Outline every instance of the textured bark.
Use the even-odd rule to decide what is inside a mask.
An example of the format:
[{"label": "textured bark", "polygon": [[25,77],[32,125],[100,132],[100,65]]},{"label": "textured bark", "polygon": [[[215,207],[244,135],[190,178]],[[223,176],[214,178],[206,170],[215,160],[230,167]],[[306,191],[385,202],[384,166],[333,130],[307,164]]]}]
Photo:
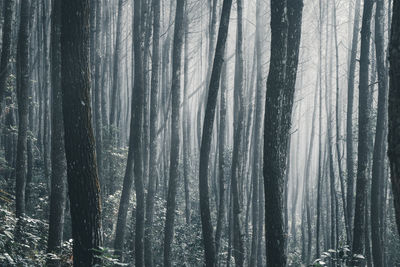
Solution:
[{"label": "textured bark", "polygon": [[[347,85],[348,89],[347,102],[347,109],[346,132],[346,154],[347,176],[347,213],[349,228],[352,229],[352,227],[354,208],[353,202],[354,196],[354,171],[353,148],[353,116],[354,94],[354,85],[356,62],[358,42],[359,30],[359,25],[360,1],[362,0],[357,0],[355,6],[354,23],[352,41],[350,56]],[[350,231],[350,242],[352,241],[351,238],[352,231]]]},{"label": "textured bark", "polygon": [[18,34],[17,53],[17,97],[19,121],[18,126],[18,136],[16,162],[16,216],[19,217],[23,216],[25,212],[25,197],[26,175],[27,160],[26,156],[27,148],[28,113],[29,105],[28,99],[29,95],[29,20],[30,0],[24,0],[21,2],[20,13],[20,22]]},{"label": "textured bark", "polygon": [[223,3],[221,15],[221,19],[218,33],[217,42],[209,86],[207,103],[206,105],[200,151],[199,180],[200,209],[202,226],[203,240],[205,251],[205,260],[206,266],[215,266],[216,260],[213,232],[211,220],[208,187],[208,172],[209,158],[215,113],[216,104],[219,88],[222,67],[229,24],[229,19],[231,10],[232,0],[224,0]]},{"label": "textured bark", "polygon": [[381,228],[381,211],[382,207],[381,196],[383,185],[385,182],[382,175],[383,174],[382,169],[384,168],[385,154],[385,134],[387,126],[387,92],[388,94],[387,70],[385,64],[384,24],[384,0],[376,0],[375,27],[375,36],[376,58],[378,81],[378,109],[374,148],[373,155],[371,193],[371,218],[370,216],[371,228],[372,254],[374,266],[379,267],[383,266],[383,254]]},{"label": "textured bark", "polygon": [[168,188],[167,205],[165,226],[164,233],[165,234],[164,241],[164,266],[168,267],[172,265],[171,255],[174,231],[174,223],[176,204],[177,183],[179,176],[180,138],[181,140],[180,128],[181,124],[180,119],[181,85],[180,87],[181,79],[181,62],[184,31],[184,0],[177,0],[176,5],[176,9],[173,46],[172,59],[172,74],[171,95],[172,99],[171,128],[170,168]]},{"label": "textured bark", "polygon": [[361,39],[360,66],[359,89],[359,114],[358,125],[359,129],[358,140],[358,159],[357,170],[356,191],[356,195],[354,219],[353,246],[353,252],[359,254],[363,254],[365,235],[365,217],[366,207],[365,207],[367,192],[367,177],[368,159],[370,151],[368,141],[369,140],[368,135],[370,125],[369,106],[369,61],[370,41],[371,31],[370,31],[373,1],[371,0],[364,0],[364,7],[362,20]]},{"label": "textured bark", "polygon": [[390,165],[392,186],[396,219],[399,234],[400,236],[400,133],[400,58],[400,1],[393,1],[393,7],[391,33],[391,38],[389,48],[390,72],[389,108],[389,134],[388,141]]},{"label": "textured bark", "polygon": [[73,0],[68,2],[63,1],[61,5],[61,80],[65,141],[65,150],[67,162],[68,189],[70,201],[73,243],[73,258],[74,266],[91,266],[97,264],[101,264],[101,260],[95,257],[102,243],[101,210],[100,192],[96,162],[95,145],[91,120],[90,95],[89,43],[89,0]]},{"label": "textured bark", "polygon": [[[49,220],[49,232],[47,244],[47,252],[60,254],[63,238],[64,217],[66,194],[66,177],[67,175],[64,142],[64,131],[62,106],[61,75],[60,33],[61,21],[61,1],[52,0],[52,13],[51,17],[52,21],[51,30],[51,78],[52,90],[51,109],[52,113],[51,134],[51,162],[52,166],[51,173],[50,215]],[[57,261],[48,260],[48,266],[58,266],[59,262]]]},{"label": "textured bark", "polygon": [[[287,149],[291,124],[291,117],[298,61],[298,55],[301,31],[301,23],[303,2],[296,0],[291,0],[287,1],[271,1],[271,42],[271,53],[270,66],[267,84],[266,106],[264,124],[264,166],[263,173],[264,177],[265,199],[265,213],[267,264],[269,266],[286,266],[286,257],[285,253],[286,245],[286,240],[285,225],[283,215],[283,198],[287,157]],[[288,12],[287,17],[285,11],[287,7]]]},{"label": "textured bark", "polygon": [[2,26],[2,44],[1,48],[0,71],[0,116],[2,113],[3,106],[2,108],[3,99],[5,95],[6,91],[6,84],[8,76],[8,71],[9,66],[8,65],[11,52],[11,45],[12,25],[12,21],[14,4],[14,0],[5,0],[3,4],[4,9],[1,10],[4,11],[4,22]]}]

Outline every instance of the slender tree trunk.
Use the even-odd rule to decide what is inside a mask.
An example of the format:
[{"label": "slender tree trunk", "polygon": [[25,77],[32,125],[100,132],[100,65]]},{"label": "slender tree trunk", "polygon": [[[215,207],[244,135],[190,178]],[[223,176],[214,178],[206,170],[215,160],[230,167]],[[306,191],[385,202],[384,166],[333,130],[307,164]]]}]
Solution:
[{"label": "slender tree trunk", "polygon": [[11,47],[12,25],[13,12],[14,4],[14,0],[5,0],[3,4],[4,16],[4,21],[2,29],[2,44],[1,48],[0,69],[0,115],[2,114],[3,106],[2,108],[3,101],[6,91],[6,84],[8,76],[9,66],[8,68],[9,63],[9,59],[11,54]]},{"label": "slender tree trunk", "polygon": [[[47,252],[52,253],[60,253],[63,239],[64,216],[66,196],[66,181],[67,171],[65,155],[64,140],[64,132],[62,104],[61,79],[61,60],[60,41],[61,19],[61,1],[52,0],[52,13],[51,17],[52,21],[51,30],[51,78],[52,90],[51,108],[52,112],[51,137],[51,163],[52,167],[51,172],[50,216],[49,221],[49,234],[47,244]],[[59,261],[48,260],[48,266],[59,266]]]},{"label": "slender tree trunk", "polygon": [[[347,102],[347,109],[346,132],[346,154],[347,176],[347,215],[350,229],[353,230],[352,226],[354,209],[353,201],[354,197],[354,176],[353,143],[353,115],[354,93],[354,85],[356,62],[358,42],[359,31],[360,5],[360,0],[356,0],[355,6],[354,23],[352,41],[350,56],[347,85],[348,89]],[[350,242],[352,242],[352,231],[350,231]]]},{"label": "slender tree trunk", "polygon": [[398,231],[400,236],[400,160],[400,150],[395,148],[400,146],[400,137],[399,130],[400,124],[398,119],[400,115],[400,52],[398,48],[400,45],[400,1],[394,1],[393,4],[392,22],[391,31],[391,37],[389,49],[390,71],[389,109],[389,134],[388,141],[390,165],[391,174],[392,188],[394,199],[394,206]]},{"label": "slender tree trunk", "polygon": [[363,254],[364,246],[365,223],[365,214],[366,210],[365,204],[365,200],[367,193],[367,173],[369,149],[368,140],[369,140],[368,135],[370,123],[368,102],[369,96],[369,56],[370,38],[371,34],[370,30],[373,2],[372,0],[364,0],[364,7],[362,20],[361,39],[360,66],[359,89],[359,116],[358,123],[359,127],[358,146],[358,163],[357,170],[356,193],[356,197],[354,219],[353,246],[353,252],[359,254]]},{"label": "slender tree trunk", "polygon": [[152,245],[153,240],[152,236],[153,230],[153,225],[154,203],[156,181],[158,176],[157,169],[158,142],[157,133],[158,109],[158,95],[160,55],[159,47],[160,39],[160,0],[153,0],[153,49],[151,81],[150,117],[150,161],[148,189],[146,201],[146,218],[145,233],[144,246],[145,266],[149,267],[153,266]]},{"label": "slender tree trunk", "polygon": [[26,175],[26,169],[27,161],[26,163],[27,141],[28,119],[28,114],[29,104],[28,100],[29,94],[29,21],[30,0],[24,0],[21,2],[20,17],[20,22],[18,34],[17,53],[17,97],[19,121],[18,128],[17,154],[16,163],[16,216],[19,218],[25,214],[25,197]]},{"label": "slender tree trunk", "polygon": [[229,24],[229,19],[231,10],[232,0],[224,0],[222,8],[220,24],[218,34],[213,66],[209,84],[208,97],[206,106],[200,150],[199,183],[200,205],[203,238],[203,242],[205,250],[205,262],[207,267],[215,266],[216,260],[212,223],[211,222],[208,187],[208,170],[211,141],[213,127],[215,116],[215,111],[218,92],[220,81],[221,71],[225,49],[225,45],[227,37]]},{"label": "slender tree trunk", "polygon": [[168,189],[167,206],[165,226],[164,232],[165,236],[164,241],[164,266],[168,267],[172,265],[171,253],[172,249],[176,200],[177,183],[179,176],[180,138],[180,129],[181,121],[180,123],[181,114],[180,116],[181,88],[180,84],[181,82],[181,65],[182,49],[184,33],[184,0],[177,0],[175,22],[173,47],[172,60],[172,75],[171,94],[172,98],[171,129],[170,167]]},{"label": "slender tree trunk", "polygon": [[97,264],[101,264],[101,260],[95,256],[102,243],[101,210],[100,190],[97,172],[95,147],[91,119],[90,96],[89,42],[89,0],[73,0],[68,2],[64,1],[61,4],[61,85],[63,97],[63,110],[65,141],[65,148],[67,163],[68,188],[70,203],[72,226],[72,235],[74,240],[73,249],[73,256],[74,266],[91,266]]},{"label": "slender tree trunk", "polygon": [[379,267],[383,266],[383,254],[381,230],[381,215],[380,210],[383,206],[381,202],[381,193],[384,182],[382,170],[384,165],[385,156],[385,135],[387,124],[387,94],[388,90],[387,77],[387,72],[385,64],[384,26],[384,0],[377,0],[376,3],[375,28],[375,36],[376,58],[378,78],[378,109],[373,158],[372,172],[371,195],[371,218],[371,230],[372,254],[374,266]]}]

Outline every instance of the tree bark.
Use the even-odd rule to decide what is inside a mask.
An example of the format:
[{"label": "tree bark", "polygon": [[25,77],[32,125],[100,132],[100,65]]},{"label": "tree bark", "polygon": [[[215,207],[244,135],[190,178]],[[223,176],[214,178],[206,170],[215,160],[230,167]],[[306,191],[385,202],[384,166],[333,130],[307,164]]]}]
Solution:
[{"label": "tree bark", "polygon": [[158,176],[157,169],[158,141],[157,135],[158,107],[158,95],[160,55],[159,47],[160,41],[160,0],[153,0],[153,42],[152,55],[153,53],[152,62],[151,85],[150,114],[150,162],[148,188],[146,203],[146,218],[145,231],[144,248],[145,266],[149,267],[153,266],[152,245],[153,238],[152,237],[154,206],[155,189],[157,177]]},{"label": "tree bark", "polygon": [[382,207],[381,196],[384,180],[382,174],[385,158],[385,135],[387,124],[387,95],[388,91],[387,74],[385,63],[384,27],[384,0],[376,0],[375,31],[375,36],[376,58],[378,78],[378,109],[374,148],[373,155],[372,173],[371,194],[371,217],[370,215],[371,223],[372,258],[373,257],[374,266],[379,267],[383,266],[383,254],[381,230],[381,211]]},{"label": "tree bark", "polygon": [[[61,74],[60,34],[61,26],[61,1],[52,0],[51,31],[51,77],[52,91],[51,108],[52,112],[51,135],[51,163],[52,167],[51,172],[50,216],[49,219],[49,232],[47,244],[47,252],[52,253],[60,253],[63,239],[64,216],[66,196],[66,181],[67,171],[65,155],[63,114],[62,109]],[[48,260],[48,266],[59,266],[59,261]]]},{"label": "tree bark", "polygon": [[232,0],[224,0],[222,8],[220,25],[219,28],[213,66],[210,79],[207,102],[206,106],[200,150],[199,181],[200,209],[202,226],[203,240],[205,251],[205,262],[207,267],[215,266],[216,260],[214,241],[210,210],[208,186],[208,172],[209,158],[214,120],[215,120],[215,112],[216,104],[220,81],[221,71],[222,67],[229,24],[229,19],[231,10]]},{"label": "tree bark", "polygon": [[20,8],[20,22],[18,34],[17,53],[17,97],[19,121],[18,126],[17,157],[16,155],[16,216],[19,218],[25,214],[25,195],[26,177],[27,157],[26,159],[27,145],[28,115],[29,104],[28,100],[29,96],[29,20],[30,0],[22,0]]},{"label": "tree bark", "polygon": [[370,123],[369,108],[369,56],[371,31],[370,31],[373,1],[371,0],[364,0],[364,7],[362,20],[361,39],[360,66],[359,89],[359,117],[358,122],[359,126],[358,143],[358,160],[357,169],[356,192],[356,197],[354,219],[353,246],[353,252],[359,254],[363,254],[364,246],[366,221],[365,223],[365,207],[367,191],[367,178],[368,156],[370,152],[368,141],[369,140],[368,135]]},{"label": "tree bark", "polygon": [[12,24],[13,12],[14,4],[14,0],[5,0],[3,4],[4,16],[4,20],[2,30],[2,45],[1,49],[0,70],[0,116],[2,113],[3,106],[2,108],[3,99],[5,95],[6,91],[6,84],[8,76],[8,68],[9,60],[11,53],[11,46]]},{"label": "tree bark", "polygon": [[68,189],[70,201],[73,243],[73,256],[74,266],[90,266],[101,263],[101,259],[94,257],[102,244],[101,209],[100,190],[97,172],[95,146],[91,119],[90,96],[89,40],[89,0],[73,0],[68,2],[63,1],[61,5],[61,84],[63,100],[63,110],[65,141],[65,150],[67,162]]},{"label": "tree bark", "polygon": [[394,1],[393,4],[392,23],[391,30],[391,38],[389,48],[390,74],[389,106],[389,132],[388,141],[390,165],[391,174],[392,188],[394,199],[394,206],[398,231],[400,236],[400,160],[400,120],[399,122],[400,114],[400,49],[399,51],[400,43],[400,1]]}]

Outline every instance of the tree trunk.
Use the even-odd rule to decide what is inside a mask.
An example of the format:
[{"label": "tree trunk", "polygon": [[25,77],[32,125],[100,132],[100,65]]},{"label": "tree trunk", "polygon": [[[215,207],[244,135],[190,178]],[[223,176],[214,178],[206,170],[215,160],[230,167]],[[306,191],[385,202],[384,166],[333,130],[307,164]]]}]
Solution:
[{"label": "tree trunk", "polygon": [[368,141],[369,140],[368,135],[370,123],[369,108],[369,59],[370,41],[371,31],[370,31],[373,1],[371,0],[364,0],[364,7],[362,20],[361,39],[360,66],[359,89],[359,117],[358,122],[359,126],[358,147],[358,162],[357,169],[356,192],[356,197],[354,219],[353,246],[353,252],[359,254],[363,254],[364,246],[365,223],[365,211],[366,213],[365,201],[367,193],[367,178],[368,156],[370,152]]},{"label": "tree trunk", "polygon": [[382,208],[381,197],[381,193],[384,181],[382,176],[385,157],[385,135],[387,124],[387,94],[388,90],[387,81],[387,72],[385,64],[384,26],[384,0],[377,0],[376,3],[375,28],[375,36],[376,58],[378,78],[378,109],[373,158],[372,172],[371,195],[371,218],[371,230],[372,254],[374,266],[379,267],[383,266],[383,254],[381,230],[381,216],[380,209]]},{"label": "tree trunk", "polygon": [[159,47],[160,39],[160,0],[153,0],[153,49],[151,81],[150,117],[150,162],[148,187],[148,191],[146,201],[146,218],[144,248],[145,266],[149,267],[153,266],[152,245],[152,230],[153,224],[154,202],[156,181],[158,176],[157,169],[158,142],[157,133],[158,109],[158,95],[160,55]]},{"label": "tree trunk", "polygon": [[[300,44],[302,10],[303,4],[302,0],[276,1],[271,1],[271,37],[271,51],[270,68],[267,83],[266,107],[264,125],[264,167],[265,211],[267,266],[286,266],[286,240],[285,225],[283,215],[283,192],[284,190],[287,150],[288,141],[290,136],[289,132],[291,125],[291,117],[297,69],[299,44]],[[286,17],[286,7],[288,10],[288,17]]]},{"label": "tree trunk", "polygon": [[[51,108],[52,112],[51,135],[51,162],[52,166],[51,179],[50,210],[49,227],[49,232],[47,244],[47,252],[60,254],[63,238],[64,217],[66,194],[66,178],[67,174],[64,143],[64,131],[62,105],[61,78],[60,36],[61,20],[61,1],[52,0],[52,18],[51,33],[51,75],[52,93]],[[57,261],[48,260],[48,265],[52,266],[56,266],[60,263]]]},{"label": "tree trunk", "polygon": [[176,9],[174,35],[172,59],[172,75],[171,94],[172,98],[171,129],[170,167],[168,189],[167,204],[165,227],[164,232],[165,236],[164,241],[164,266],[167,267],[172,265],[171,255],[174,230],[174,223],[176,203],[177,182],[179,177],[180,137],[181,116],[180,112],[181,92],[181,65],[182,49],[184,33],[184,0],[177,0],[176,5]]},{"label": "tree trunk", "polygon": [[208,97],[205,111],[203,129],[201,141],[200,152],[199,181],[200,209],[202,226],[203,240],[205,251],[205,262],[207,267],[215,266],[216,260],[214,241],[209,202],[208,181],[208,168],[212,134],[215,117],[215,111],[222,67],[229,24],[229,19],[231,10],[232,0],[224,0],[222,8],[221,19],[218,33],[217,42],[208,93]]},{"label": "tree trunk", "polygon": [[18,126],[17,156],[16,161],[16,215],[18,218],[24,215],[25,211],[25,197],[26,175],[26,168],[27,164],[26,160],[28,120],[29,99],[29,20],[30,0],[24,0],[21,2],[20,17],[20,22],[18,34],[17,53],[17,97],[19,121]]},{"label": "tree trunk", "polygon": [[73,260],[75,266],[91,266],[97,264],[101,264],[101,260],[95,256],[102,243],[101,211],[100,190],[97,172],[95,146],[91,119],[90,96],[89,42],[89,1],[73,0],[61,3],[61,85],[63,97],[63,105],[65,140],[65,148],[67,163],[68,187],[70,202],[72,226],[72,235],[74,240],[73,249]]},{"label": "tree trunk", "polygon": [[390,72],[389,108],[389,132],[388,141],[391,177],[394,200],[394,207],[396,216],[396,220],[399,234],[400,236],[400,160],[400,148],[399,150],[400,142],[400,121],[399,123],[400,114],[400,50],[398,49],[400,45],[400,1],[394,1],[393,4],[392,23],[391,30],[391,38],[389,48]]},{"label": "tree trunk", "polygon": [[13,12],[14,4],[14,0],[5,0],[3,4],[4,16],[4,21],[2,29],[2,44],[1,48],[0,71],[0,116],[2,113],[3,106],[2,108],[3,99],[5,95],[7,87],[6,84],[8,76],[8,68],[9,60],[11,53],[11,46],[12,24]]}]

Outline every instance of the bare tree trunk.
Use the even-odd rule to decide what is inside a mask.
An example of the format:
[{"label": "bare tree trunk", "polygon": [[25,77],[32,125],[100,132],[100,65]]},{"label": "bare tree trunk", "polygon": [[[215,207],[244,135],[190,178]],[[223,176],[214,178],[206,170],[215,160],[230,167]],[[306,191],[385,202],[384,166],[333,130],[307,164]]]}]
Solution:
[{"label": "bare tree trunk", "polygon": [[[62,104],[61,79],[61,57],[60,44],[61,16],[61,1],[52,0],[52,13],[51,17],[52,21],[51,30],[51,74],[52,94],[51,109],[52,113],[51,136],[51,163],[52,167],[51,180],[50,208],[49,229],[47,248],[47,252],[52,253],[60,253],[63,239],[64,215],[65,211],[66,191],[66,179],[67,173],[64,142],[64,130]],[[59,266],[59,261],[48,259],[48,266]]]},{"label": "bare tree trunk", "polygon": [[222,8],[221,19],[218,34],[213,66],[210,80],[207,103],[205,112],[202,136],[201,140],[200,155],[199,178],[200,210],[201,214],[203,241],[205,252],[205,261],[207,267],[215,266],[216,260],[213,232],[213,227],[212,227],[209,203],[208,182],[208,170],[211,141],[213,127],[215,116],[215,111],[222,67],[229,24],[229,19],[231,10],[232,0],[224,0]]},{"label": "bare tree trunk", "polygon": [[400,153],[399,149],[394,149],[400,145],[399,123],[398,119],[400,116],[400,79],[399,75],[400,71],[400,52],[398,48],[400,45],[400,1],[393,1],[393,7],[391,33],[391,37],[389,49],[390,73],[389,107],[389,134],[388,141],[391,177],[394,200],[394,206],[398,231],[400,236],[400,157]]},{"label": "bare tree trunk", "polygon": [[159,71],[160,59],[159,55],[160,53],[159,49],[160,37],[160,0],[153,0],[153,48],[151,83],[150,115],[150,161],[148,191],[146,201],[146,218],[145,231],[144,248],[145,266],[149,267],[153,266],[152,245],[153,240],[152,235],[155,189],[157,177],[158,176],[157,169],[158,142],[157,133],[158,109]]},{"label": "bare tree trunk", "polygon": [[65,150],[67,162],[68,188],[69,193],[72,224],[72,235],[74,240],[73,249],[73,260],[75,266],[90,266],[101,263],[100,259],[96,257],[97,252],[102,244],[101,205],[99,182],[97,172],[95,146],[91,118],[90,95],[89,43],[89,1],[73,0],[61,3],[61,85],[63,97],[63,110],[65,141]]},{"label": "bare tree trunk", "polygon": [[17,154],[16,163],[16,216],[19,218],[25,214],[25,197],[26,175],[26,163],[27,141],[28,119],[28,115],[29,103],[28,101],[29,91],[29,17],[30,4],[29,0],[25,0],[21,2],[20,17],[20,22],[18,34],[17,53],[17,97],[19,121],[18,128]]},{"label": "bare tree trunk", "polygon": [[365,204],[365,200],[367,193],[367,176],[368,158],[369,152],[368,135],[370,123],[368,102],[369,96],[369,52],[371,31],[370,31],[373,1],[369,0],[364,0],[364,7],[362,20],[361,39],[360,66],[359,91],[359,115],[358,158],[356,190],[356,197],[354,219],[353,248],[353,252],[359,254],[363,254],[365,235],[365,225],[366,227],[365,216],[366,209]]},{"label": "bare tree trunk", "polygon": [[376,58],[378,78],[378,109],[373,158],[372,172],[371,195],[371,217],[370,215],[371,229],[372,254],[374,266],[379,267],[383,266],[383,254],[381,230],[381,216],[380,209],[382,209],[381,197],[381,193],[384,182],[382,170],[384,165],[385,156],[385,135],[387,124],[387,95],[388,91],[387,74],[385,63],[384,27],[384,1],[378,0],[376,2],[375,29],[375,36]]}]

